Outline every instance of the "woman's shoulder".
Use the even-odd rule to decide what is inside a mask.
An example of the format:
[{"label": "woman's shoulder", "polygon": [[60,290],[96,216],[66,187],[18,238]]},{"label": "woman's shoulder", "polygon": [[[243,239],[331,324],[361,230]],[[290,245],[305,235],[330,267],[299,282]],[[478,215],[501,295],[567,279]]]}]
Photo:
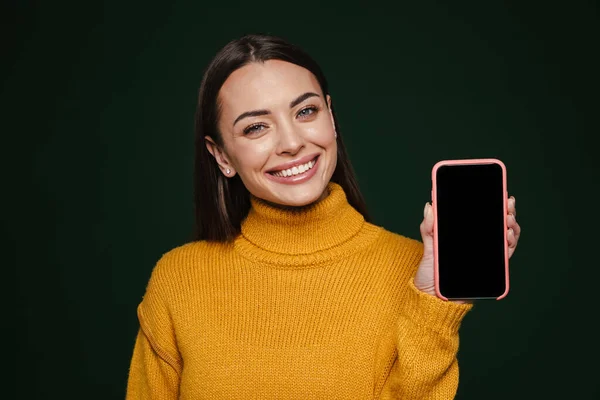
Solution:
[{"label": "woman's shoulder", "polygon": [[378,239],[373,245],[378,249],[384,251],[407,253],[413,254],[421,256],[423,252],[423,243],[420,241],[409,236],[403,235],[392,231],[380,226],[376,226],[380,231]]},{"label": "woman's shoulder", "polygon": [[[370,247],[371,254],[371,258],[377,261],[378,264],[389,271],[394,276],[400,277],[403,282],[406,282],[406,278],[413,275],[416,270],[424,252],[424,246],[422,242],[409,236],[403,235],[379,226],[380,230],[378,237]],[[384,276],[390,276],[386,274],[381,274]]]},{"label": "woman's shoulder", "polygon": [[197,241],[193,241],[182,244],[169,250],[162,254],[161,259],[170,260],[184,260],[192,258],[201,257],[216,253],[222,253],[228,251],[232,244],[227,242],[217,242],[202,240]]},{"label": "woman's shoulder", "polygon": [[184,243],[165,252],[160,256],[153,270],[153,275],[167,275],[171,277],[175,275],[187,274],[190,269],[195,269],[199,266],[223,256],[232,249],[233,245],[229,243],[211,242],[202,240]]}]

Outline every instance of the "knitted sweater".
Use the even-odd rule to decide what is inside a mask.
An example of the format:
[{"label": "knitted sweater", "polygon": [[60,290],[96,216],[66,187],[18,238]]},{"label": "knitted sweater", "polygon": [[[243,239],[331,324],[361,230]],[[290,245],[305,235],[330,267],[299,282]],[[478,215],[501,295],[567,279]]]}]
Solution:
[{"label": "knitted sweater", "polygon": [[418,399],[453,399],[458,383],[458,332],[461,321],[473,305],[447,302],[420,291],[414,286],[413,278],[423,253],[422,243],[369,223],[349,204],[341,186],[329,182],[330,194],[319,202],[301,210],[279,209],[255,197],[251,198],[252,207],[242,226],[241,234],[231,243],[191,242],[167,252],[157,262],[138,310],[140,327],[133,352],[127,388],[127,399],[368,399],[379,398]]}]

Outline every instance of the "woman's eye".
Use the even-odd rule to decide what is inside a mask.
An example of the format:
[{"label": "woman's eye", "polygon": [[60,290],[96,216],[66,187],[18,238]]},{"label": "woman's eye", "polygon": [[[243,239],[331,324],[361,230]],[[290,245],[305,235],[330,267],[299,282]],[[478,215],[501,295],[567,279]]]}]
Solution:
[{"label": "woman's eye", "polygon": [[258,133],[262,131],[265,126],[262,124],[254,124],[256,125],[252,125],[244,129],[244,133],[245,135],[249,134]]},{"label": "woman's eye", "polygon": [[317,107],[311,106],[309,107],[307,107],[301,110],[298,114],[299,117],[307,117],[317,112],[318,111]]}]

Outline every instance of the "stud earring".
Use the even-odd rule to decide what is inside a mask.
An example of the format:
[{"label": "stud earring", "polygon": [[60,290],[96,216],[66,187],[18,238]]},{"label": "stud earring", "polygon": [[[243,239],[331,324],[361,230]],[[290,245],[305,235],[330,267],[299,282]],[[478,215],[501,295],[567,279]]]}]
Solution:
[{"label": "stud earring", "polygon": [[334,138],[337,138],[337,133],[338,132],[334,131]]},{"label": "stud earring", "polygon": [[229,173],[230,175],[231,170],[228,168],[226,171],[227,176]]}]

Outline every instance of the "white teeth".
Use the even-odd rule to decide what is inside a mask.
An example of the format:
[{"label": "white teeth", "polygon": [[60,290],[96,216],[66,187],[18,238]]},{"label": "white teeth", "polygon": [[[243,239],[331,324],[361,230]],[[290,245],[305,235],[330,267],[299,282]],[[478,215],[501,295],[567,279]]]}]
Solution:
[{"label": "white teeth", "polygon": [[303,173],[313,168],[315,164],[313,161],[309,161],[308,163],[298,166],[293,167],[293,168],[280,171],[279,171],[272,174],[279,177],[286,177]]}]

